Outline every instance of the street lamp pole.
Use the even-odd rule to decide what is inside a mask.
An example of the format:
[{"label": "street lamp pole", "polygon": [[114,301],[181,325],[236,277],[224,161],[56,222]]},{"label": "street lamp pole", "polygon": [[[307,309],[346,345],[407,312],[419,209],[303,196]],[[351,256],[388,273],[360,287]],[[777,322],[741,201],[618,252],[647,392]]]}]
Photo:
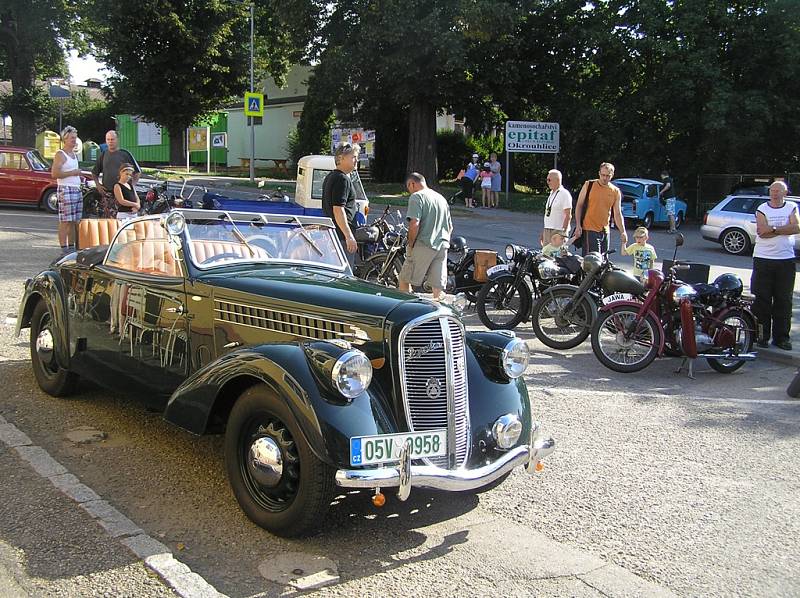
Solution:
[{"label": "street lamp pole", "polygon": [[[250,92],[254,93],[254,4],[252,1],[249,6],[250,16]],[[255,181],[254,172],[255,148],[254,117],[250,116],[250,150],[249,173],[251,183]]]}]

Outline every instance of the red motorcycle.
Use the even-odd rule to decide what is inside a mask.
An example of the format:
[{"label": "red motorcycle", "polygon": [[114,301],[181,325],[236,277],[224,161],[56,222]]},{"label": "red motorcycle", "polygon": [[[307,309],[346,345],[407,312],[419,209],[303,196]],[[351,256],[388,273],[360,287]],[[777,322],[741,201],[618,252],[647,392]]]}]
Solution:
[{"label": "red motorcycle", "polygon": [[678,280],[676,272],[690,267],[676,262],[677,249],[685,240],[679,232],[676,236],[673,264],[666,276],[657,270],[649,270],[646,285],[648,292],[644,301],[626,300],[613,302],[603,306],[592,330],[591,337],[593,351],[603,365],[618,372],[627,373],[644,369],[658,356],[667,355],[685,357],[677,373],[688,363],[688,377],[693,378],[693,360],[698,357],[706,358],[711,367],[720,373],[730,373],[738,369],[746,362],[757,358],[752,349],[757,323],[749,302],[741,298],[743,286],[739,277],[733,274],[723,274],[711,284],[686,284]]}]

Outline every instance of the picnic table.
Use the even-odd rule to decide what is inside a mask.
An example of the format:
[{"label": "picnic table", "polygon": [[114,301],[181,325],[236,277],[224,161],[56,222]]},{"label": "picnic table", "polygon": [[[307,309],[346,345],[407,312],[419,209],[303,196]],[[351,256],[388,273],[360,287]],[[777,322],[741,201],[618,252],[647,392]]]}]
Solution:
[{"label": "picnic table", "polygon": [[[288,174],[288,170],[287,165],[289,159],[285,158],[266,158],[256,157],[255,160],[258,161],[269,161],[273,162],[277,170],[285,174]],[[241,167],[244,170],[249,170],[250,162],[250,157],[240,157]]]}]

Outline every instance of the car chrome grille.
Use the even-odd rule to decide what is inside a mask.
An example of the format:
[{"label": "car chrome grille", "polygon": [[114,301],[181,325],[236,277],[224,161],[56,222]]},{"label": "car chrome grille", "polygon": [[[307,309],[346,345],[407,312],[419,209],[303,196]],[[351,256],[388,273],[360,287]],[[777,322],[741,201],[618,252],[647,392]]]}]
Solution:
[{"label": "car chrome grille", "polygon": [[215,300],[215,320],[225,322],[231,322],[239,325],[257,328],[291,336],[315,339],[339,339],[352,340],[355,336],[352,326],[346,323],[311,317],[304,315],[270,309],[261,308],[230,302]]},{"label": "car chrome grille", "polygon": [[468,456],[469,442],[469,419],[464,330],[457,320],[443,316],[413,322],[401,333],[400,364],[404,404],[409,425],[412,431],[419,431],[446,428],[448,432],[448,456],[426,459],[430,464],[449,469],[454,469],[464,464]]}]

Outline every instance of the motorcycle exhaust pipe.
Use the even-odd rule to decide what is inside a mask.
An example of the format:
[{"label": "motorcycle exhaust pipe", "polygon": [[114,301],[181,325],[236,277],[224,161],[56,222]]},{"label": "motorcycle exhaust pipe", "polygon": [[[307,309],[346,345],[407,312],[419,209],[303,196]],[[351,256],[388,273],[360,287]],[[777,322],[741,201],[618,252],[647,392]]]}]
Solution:
[{"label": "motorcycle exhaust pipe", "polygon": [[752,353],[740,353],[736,355],[712,354],[703,353],[696,356],[698,358],[726,359],[734,360],[749,361],[754,361],[757,357],[757,353],[750,352]]}]

